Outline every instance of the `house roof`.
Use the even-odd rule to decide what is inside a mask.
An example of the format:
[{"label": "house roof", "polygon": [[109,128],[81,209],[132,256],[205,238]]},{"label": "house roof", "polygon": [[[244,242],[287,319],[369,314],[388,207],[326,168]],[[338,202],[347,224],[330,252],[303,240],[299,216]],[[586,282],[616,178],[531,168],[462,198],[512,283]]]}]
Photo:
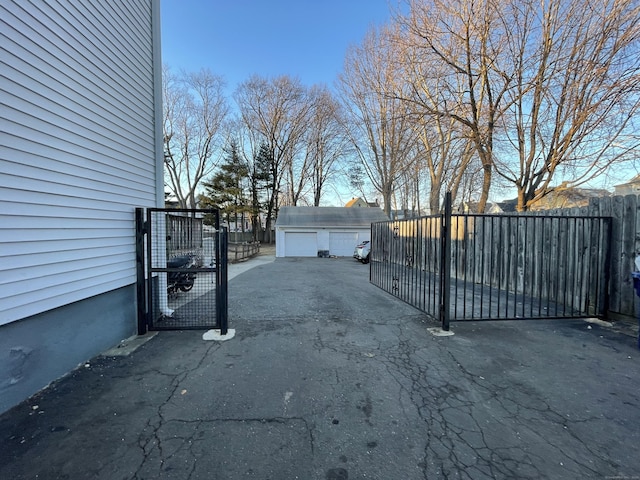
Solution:
[{"label": "house roof", "polygon": [[353,198],[345,204],[345,207],[353,207],[356,205],[361,204],[366,205],[369,207],[374,207],[378,208],[380,207],[377,200],[374,202],[368,202],[359,197],[354,197],[356,198]]},{"label": "house roof", "polygon": [[359,208],[337,207],[295,207],[289,206],[280,208],[276,223],[276,227],[325,227],[329,226],[334,227],[340,226],[349,227],[369,227],[371,223],[388,220],[388,218],[382,210],[378,208]]},{"label": "house roof", "polygon": [[359,197],[354,197],[356,198],[353,198],[345,204],[345,207],[351,207],[360,201],[364,201]]},{"label": "house roof", "polygon": [[638,175],[637,175],[627,182],[619,184],[614,186],[614,188],[621,187],[632,186],[638,184],[640,184],[640,174]]}]

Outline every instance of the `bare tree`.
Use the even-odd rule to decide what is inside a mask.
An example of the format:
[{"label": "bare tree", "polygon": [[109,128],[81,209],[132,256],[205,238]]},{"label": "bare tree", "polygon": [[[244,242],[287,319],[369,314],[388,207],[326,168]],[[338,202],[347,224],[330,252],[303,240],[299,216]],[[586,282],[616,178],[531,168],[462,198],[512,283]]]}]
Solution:
[{"label": "bare tree", "polygon": [[306,155],[309,159],[308,166],[308,173],[312,191],[314,206],[319,206],[325,186],[336,171],[336,167],[339,161],[346,153],[348,141],[348,136],[344,134],[341,106],[325,86],[317,86],[310,89],[309,96],[312,108],[307,131],[305,137],[305,147]]},{"label": "bare tree", "polygon": [[266,157],[270,159],[269,171],[272,184],[266,210],[266,234],[270,237],[265,241],[270,241],[271,227],[281,202],[283,183],[288,187],[288,198],[294,203],[293,196],[296,189],[294,170],[294,163],[305,128],[309,110],[306,91],[299,81],[288,76],[282,76],[271,79],[264,78],[256,75],[239,85],[234,94],[234,98],[238,106],[241,122],[254,138],[260,139],[256,144],[268,150]]},{"label": "bare tree", "polygon": [[518,193],[518,209],[524,210],[553,190],[555,183],[579,185],[600,175],[616,163],[628,159],[638,146],[635,124],[640,103],[639,72],[640,6],[636,0],[550,0],[542,2],[535,0],[409,0],[410,14],[396,18],[401,28],[407,68],[412,72],[413,100],[428,116],[456,120],[472,142],[483,169],[483,181],[479,209],[483,212],[495,172],[503,180],[513,185]]},{"label": "bare tree", "polygon": [[[615,164],[632,158],[632,152],[638,145],[634,122],[640,107],[640,4],[635,0],[551,0],[542,3],[530,0],[504,4],[503,23],[518,24],[505,37],[508,54],[513,60],[515,87],[510,93],[510,105],[504,126],[504,154],[496,157],[496,172],[516,187],[518,195],[517,209],[526,210],[554,189],[554,183],[560,183],[563,188],[580,185],[598,176]],[[509,161],[516,156],[517,162]]]},{"label": "bare tree", "polygon": [[338,84],[347,112],[347,123],[345,127],[358,153],[365,171],[373,186],[382,196],[385,213],[390,214],[394,190],[397,180],[412,166],[415,156],[415,136],[412,130],[408,106],[407,102],[394,96],[398,92],[402,90],[401,77],[396,69],[398,65],[396,58],[397,52],[389,40],[391,33],[387,28],[377,31],[372,29],[367,34],[361,45],[351,48],[346,57],[344,73],[340,76]]},{"label": "bare tree", "polygon": [[165,172],[166,184],[177,198],[182,208],[196,208],[196,191],[204,178],[211,174],[217,163],[213,156],[220,146],[219,142],[229,109],[223,90],[225,84],[223,79],[207,70],[202,70],[196,73],[173,74],[167,66],[163,66],[163,85],[164,119],[163,127]]},{"label": "bare tree", "polygon": [[[503,25],[499,23],[499,0],[481,0],[470,2],[466,0],[409,0],[410,13],[396,18],[403,35],[404,58],[411,61],[410,68],[414,79],[423,78],[411,90],[411,97],[407,97],[431,117],[436,117],[457,122],[465,132],[465,136],[473,143],[476,154],[482,165],[483,181],[478,210],[483,212],[489,196],[493,172],[494,138],[499,123],[504,112],[503,99],[511,84],[513,79],[501,69]],[[432,85],[438,85],[437,95],[427,95]]]},{"label": "bare tree", "polygon": [[423,102],[429,102],[435,109],[438,104],[438,85],[433,85],[428,87],[423,84],[424,78],[419,76],[407,79],[416,92],[420,92],[420,100],[412,104],[414,109],[414,129],[419,142],[419,147],[420,170],[427,171],[429,183],[429,208],[432,213],[439,212],[441,204],[447,191],[451,191],[453,202],[457,200],[458,192],[469,167],[477,160],[474,145],[465,134],[461,124],[452,117],[434,115],[424,111],[420,106]]}]

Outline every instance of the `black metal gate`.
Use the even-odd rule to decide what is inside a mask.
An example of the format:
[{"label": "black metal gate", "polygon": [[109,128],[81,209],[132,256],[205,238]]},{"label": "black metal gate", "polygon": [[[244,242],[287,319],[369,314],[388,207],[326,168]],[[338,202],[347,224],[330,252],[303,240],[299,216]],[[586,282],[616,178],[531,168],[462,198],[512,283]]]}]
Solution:
[{"label": "black metal gate", "polygon": [[405,220],[376,223],[372,225],[372,242],[370,279],[372,283],[441,321],[443,329],[448,330],[450,321],[604,317],[608,311],[611,217],[564,216],[452,214],[449,195],[444,214]]},{"label": "black metal gate", "polygon": [[220,329],[222,335],[226,335],[228,328],[227,291],[227,230],[220,227],[218,210],[170,209],[149,208],[136,210],[138,279],[138,334],[151,330],[213,329]]}]

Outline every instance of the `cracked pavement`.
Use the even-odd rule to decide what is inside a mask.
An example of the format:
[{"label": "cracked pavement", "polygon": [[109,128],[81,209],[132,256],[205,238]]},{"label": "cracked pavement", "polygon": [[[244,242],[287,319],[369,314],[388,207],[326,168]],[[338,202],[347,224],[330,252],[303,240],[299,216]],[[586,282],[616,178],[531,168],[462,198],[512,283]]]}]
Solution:
[{"label": "cracked pavement", "polygon": [[611,328],[578,320],[452,323],[453,337],[433,337],[426,328],[438,326],[419,312],[368,283],[368,268],[352,259],[309,258],[262,262],[234,278],[229,285],[230,327],[236,329],[235,339],[219,343],[202,341],[202,331],[162,332],[126,357],[97,357],[0,417],[0,479],[312,479],[325,480],[366,479],[640,479],[640,357],[636,339],[621,328]]}]

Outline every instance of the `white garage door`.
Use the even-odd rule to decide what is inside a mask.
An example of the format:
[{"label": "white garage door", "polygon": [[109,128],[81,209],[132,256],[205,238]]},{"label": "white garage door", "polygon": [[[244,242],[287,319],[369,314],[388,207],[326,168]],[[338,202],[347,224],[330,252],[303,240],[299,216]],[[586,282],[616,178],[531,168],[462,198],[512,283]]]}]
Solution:
[{"label": "white garage door", "polygon": [[352,256],[357,243],[358,234],[355,232],[330,232],[330,254],[338,256]]},{"label": "white garage door", "polygon": [[285,232],[285,257],[307,257],[311,256],[316,257],[318,252],[317,243],[317,236],[316,232]]}]

